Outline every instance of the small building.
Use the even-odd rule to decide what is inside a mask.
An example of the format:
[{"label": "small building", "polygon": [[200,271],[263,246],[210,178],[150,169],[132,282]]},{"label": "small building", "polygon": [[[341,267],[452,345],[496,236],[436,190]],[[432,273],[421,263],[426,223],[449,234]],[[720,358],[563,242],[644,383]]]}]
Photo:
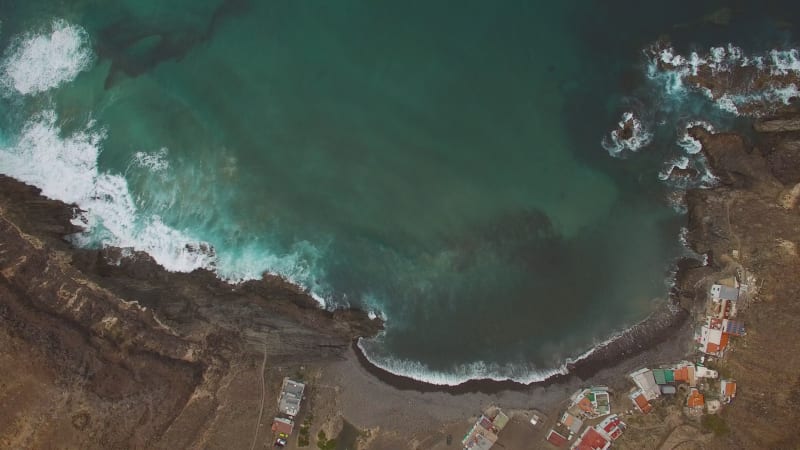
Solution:
[{"label": "small building", "polygon": [[498,410],[495,416],[492,420],[493,427],[496,429],[497,433],[503,430],[509,421],[509,417],[504,413],[500,410]]},{"label": "small building", "polygon": [[587,427],[578,440],[572,445],[571,450],[605,450],[611,447],[611,441],[593,427]]},{"label": "small building", "polygon": [[489,450],[494,444],[498,438],[493,429],[492,421],[484,415],[481,415],[462,441],[463,447],[464,449],[473,450]]},{"label": "small building", "polygon": [[736,395],[736,390],[737,386],[735,380],[721,380],[720,387],[720,398],[722,402],[726,403],[730,403]]},{"label": "small building", "polygon": [[305,384],[291,380],[289,377],[284,378],[278,402],[279,411],[284,414],[290,417],[296,416],[299,411],[300,405],[302,401]]},{"label": "small building", "polygon": [[697,378],[707,378],[714,379],[718,378],[718,372],[700,365],[695,366],[695,373]]},{"label": "small building", "polygon": [[651,370],[646,368],[644,368],[634,372],[629,375],[638,388],[640,389],[647,400],[654,400],[660,396],[660,390]]},{"label": "small building", "polygon": [[729,300],[720,300],[713,303],[713,316],[718,319],[729,319],[735,317],[737,312],[736,302]]},{"label": "small building", "polygon": [[691,388],[689,395],[687,398],[687,407],[693,410],[698,411],[696,410],[702,411],[705,404],[705,400],[703,395],[695,388]]},{"label": "small building", "polygon": [[583,421],[569,412],[565,412],[560,419],[560,423],[570,430],[571,433],[575,434],[579,433],[583,425]]},{"label": "small building", "polygon": [[491,448],[498,439],[498,433],[509,423],[509,417],[500,410],[498,408],[491,419],[487,416],[488,412],[481,415],[462,441],[463,448],[469,450],[487,450]]},{"label": "small building", "polygon": [[674,373],[673,369],[652,369],[653,375],[656,384],[661,385],[670,384],[675,382]]},{"label": "small building", "polygon": [[700,335],[697,340],[700,346],[700,351],[707,354],[715,356],[722,356],[729,342],[730,335],[723,330],[723,319],[709,317],[705,325],[701,326]]},{"label": "small building", "polygon": [[641,413],[646,414],[650,412],[653,408],[649,401],[645,397],[640,388],[632,392],[629,397],[634,405]]},{"label": "small building", "polygon": [[570,398],[571,403],[568,411],[574,415],[589,418],[598,418],[610,414],[610,396],[608,392],[608,388],[604,386],[595,386],[588,388],[579,390],[574,394]]},{"label": "small building", "polygon": [[687,383],[691,387],[696,386],[696,381],[695,366],[689,363],[685,363],[674,370],[673,373],[674,379],[676,383],[680,382]]},{"label": "small building", "polygon": [[615,414],[608,417],[595,427],[598,432],[602,434],[611,441],[617,440],[622,434],[626,428],[626,424]]},{"label": "small building", "polygon": [[741,322],[727,319],[723,319],[723,331],[729,335],[740,336],[744,336],[746,333],[744,324]]},{"label": "small building", "polygon": [[675,386],[671,385],[663,385],[661,386],[660,387],[661,393],[664,395],[673,395],[677,393],[677,390]]},{"label": "small building", "polygon": [[717,301],[722,300],[726,300],[737,301],[739,297],[739,289],[735,287],[728,286],[720,284],[715,284],[711,287],[711,291],[712,300]]},{"label": "small building", "polygon": [[294,427],[294,422],[290,419],[278,417],[275,417],[273,423],[272,427],[272,431],[276,433],[282,433],[287,435],[291,435]]},{"label": "small building", "polygon": [[554,430],[555,429],[551,429],[546,436],[546,440],[557,447],[563,447],[568,444],[568,439]]}]

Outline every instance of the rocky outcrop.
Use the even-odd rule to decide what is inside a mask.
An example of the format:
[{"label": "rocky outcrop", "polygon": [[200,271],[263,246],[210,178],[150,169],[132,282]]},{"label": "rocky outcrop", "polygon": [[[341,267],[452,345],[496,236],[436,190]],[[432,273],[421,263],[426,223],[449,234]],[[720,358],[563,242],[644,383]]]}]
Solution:
[{"label": "rocky outcrop", "polygon": [[755,121],[754,128],[757,132],[764,133],[782,133],[787,132],[800,131],[800,118],[791,117],[789,118],[776,118],[762,119]]},{"label": "rocky outcrop", "polygon": [[[800,270],[797,247],[800,243],[800,211],[797,204],[800,188],[797,184],[797,163],[793,156],[796,135],[782,125],[756,128],[761,131],[750,140],[733,133],[697,133],[707,157],[721,183],[712,189],[691,190],[687,194],[689,229],[687,239],[694,250],[708,255],[715,280],[734,275],[747,284],[753,303],[741,302],[739,318],[747,325],[748,336],[733,343],[733,347],[721,364],[737,381],[740,387],[735,403],[723,411],[723,420],[729,424],[730,433],[715,440],[708,448],[794,448],[799,444],[791,426],[800,419],[797,406],[800,364],[795,356],[796,321],[800,314],[800,286],[795,279]],[[780,123],[798,123],[798,116],[783,116]],[[759,123],[776,123],[770,119]]]},{"label": "rocky outcrop", "polygon": [[[43,448],[55,442],[69,448],[179,448],[204,442],[214,430],[234,420],[220,412],[222,405],[231,403],[231,387],[244,377],[257,386],[254,361],[269,360],[267,371],[338,359],[356,336],[373,335],[381,325],[357,311],[321,311],[306,292],[274,276],[234,286],[218,280],[213,274],[203,271],[187,274],[168,273],[144,253],[121,259],[117,248],[98,251],[73,249],[62,237],[77,230],[68,222],[74,213],[72,207],[40,197],[35,189],[4,177],[0,179],[0,394],[5,411],[0,421],[0,448]],[[255,399],[259,390],[255,388],[246,394]]]}]

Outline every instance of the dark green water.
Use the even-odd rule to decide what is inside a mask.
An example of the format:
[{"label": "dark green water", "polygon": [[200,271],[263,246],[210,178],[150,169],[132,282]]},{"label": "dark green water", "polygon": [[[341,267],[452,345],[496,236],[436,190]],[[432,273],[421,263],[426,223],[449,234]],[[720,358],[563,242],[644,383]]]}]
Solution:
[{"label": "dark green water", "polygon": [[[48,58],[14,61],[39,74],[24,93],[6,75],[2,124],[5,173],[50,186],[44,193],[80,203],[90,210],[92,231],[78,240],[84,245],[119,244],[149,251],[171,271],[213,266],[222,277],[237,280],[258,277],[264,270],[279,273],[311,289],[327,306],[357,305],[382,313],[388,320],[385,336],[362,344],[370,358],[393,371],[439,383],[454,383],[478,376],[537,380],[615,332],[645,317],[666,293],[669,268],[681,251],[677,237],[682,218],[669,207],[657,176],[659,152],[623,161],[610,159],[599,141],[619,118],[622,96],[642,83],[641,49],[664,32],[680,31],[687,41],[718,43],[738,36],[732,25],[715,30],[698,19],[703,15],[675,5],[667,12],[632,3],[583,2],[582,6],[563,6],[557,2],[334,2],[189,0],[185,1],[133,1],[1,2],[5,74],[13,56],[38,36],[61,35],[41,46],[54,49]],[[43,76],[36,67],[89,54],[79,76],[57,81],[71,66],[65,62]],[[76,56],[53,42],[76,42]],[[213,246],[214,254],[195,251],[201,241]]]}]

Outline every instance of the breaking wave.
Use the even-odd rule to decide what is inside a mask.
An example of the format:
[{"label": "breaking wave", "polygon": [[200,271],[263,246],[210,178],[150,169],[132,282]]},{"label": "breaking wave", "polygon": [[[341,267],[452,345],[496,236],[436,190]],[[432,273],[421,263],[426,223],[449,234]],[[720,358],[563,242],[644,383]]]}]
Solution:
[{"label": "breaking wave", "polygon": [[[711,48],[704,55],[693,51],[687,56],[677,53],[673,47],[657,44],[645,51],[647,58],[647,76],[661,85],[665,95],[677,98],[685,97],[691,91],[700,91],[721,110],[736,116],[760,114],[759,110],[751,107],[755,105],[783,104],[788,105],[790,101],[799,97],[798,82],[800,78],[800,54],[797,49],[781,50],[774,49],[762,55],[748,55],[740,48],[732,44]],[[708,79],[716,77],[727,80],[719,86],[708,83]],[[750,73],[738,79],[735,71],[750,70]]]},{"label": "breaking wave", "polygon": [[2,65],[2,84],[24,95],[47,91],[75,78],[79,73],[89,68],[95,60],[88,34],[84,29],[61,20],[54,20],[46,31],[36,34],[27,34],[14,39]]},{"label": "breaking wave", "polygon": [[[474,380],[511,381],[523,384],[530,384],[545,381],[556,376],[567,375],[571,372],[569,367],[586,359],[620,340],[625,339],[635,330],[641,327],[647,327],[655,313],[633,325],[615,333],[606,339],[595,343],[589,349],[573,358],[569,358],[556,368],[542,369],[525,363],[507,364],[501,364],[478,361],[466,364],[461,364],[447,370],[441,370],[433,369],[421,362],[400,359],[389,355],[382,355],[379,350],[375,348],[380,346],[382,335],[370,339],[360,338],[357,343],[358,349],[371,364],[392,374],[428,384],[440,386],[456,386]],[[667,303],[667,307],[674,315],[675,311]]]},{"label": "breaking wave", "polygon": [[651,142],[653,136],[644,126],[640,119],[635,116],[633,112],[625,112],[622,117],[616,129],[612,130],[602,141],[602,146],[608,151],[611,156],[618,157],[622,155],[625,151],[635,152],[647,145]]},{"label": "breaking wave", "polygon": [[[214,271],[220,278],[232,282],[261,278],[265,271],[279,275],[291,282],[308,288],[322,307],[326,306],[324,290],[313,269],[321,251],[308,242],[297,243],[285,254],[276,255],[256,246],[217,249],[209,242],[167,225],[158,214],[147,214],[138,206],[125,176],[99,170],[98,160],[107,131],[91,119],[81,129],[65,134],[53,109],[33,113],[19,130],[3,130],[6,139],[0,146],[0,172],[41,189],[44,196],[75,205],[79,208],[72,222],[85,230],[70,237],[76,245],[84,247],[112,246],[122,248],[130,256],[130,249],[147,253],[168,271],[189,272],[200,268]],[[7,89],[6,95],[34,95],[57,87],[74,79],[82,71],[90,69],[94,59],[85,29],[55,19],[47,32],[22,36],[14,40],[2,65],[2,81]],[[127,169],[137,168],[152,173],[168,173],[170,168],[167,148],[154,152],[136,152],[132,158]]]}]

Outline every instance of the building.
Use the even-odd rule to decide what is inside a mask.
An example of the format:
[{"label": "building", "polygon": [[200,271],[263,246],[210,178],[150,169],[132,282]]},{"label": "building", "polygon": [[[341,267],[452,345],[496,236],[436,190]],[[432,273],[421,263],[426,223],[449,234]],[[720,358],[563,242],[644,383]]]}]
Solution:
[{"label": "building", "polygon": [[691,410],[702,412],[705,402],[704,396],[695,388],[691,388],[689,396],[687,398],[687,407]]},{"label": "building", "polygon": [[289,377],[284,378],[278,402],[279,411],[284,414],[292,418],[298,414],[303,395],[305,384],[291,380]]},{"label": "building", "polygon": [[546,440],[552,444],[557,447],[563,447],[568,443],[568,439],[554,430],[555,429],[551,429],[547,435]]},{"label": "building", "polygon": [[720,398],[722,402],[726,403],[730,403],[736,395],[736,390],[737,386],[735,380],[721,380],[720,387]]},{"label": "building", "polygon": [[641,413],[646,414],[650,412],[653,408],[649,401],[645,397],[641,389],[635,389],[629,396],[629,397],[634,405]]},{"label": "building", "polygon": [[723,319],[723,331],[730,335],[739,336],[743,336],[746,334],[744,324],[740,322],[727,319]]},{"label": "building", "polygon": [[491,448],[497,440],[498,438],[496,434],[493,430],[492,421],[484,415],[481,415],[462,441],[463,447],[464,449],[475,450],[487,450]]},{"label": "building", "polygon": [[730,334],[726,333],[723,328],[723,319],[709,317],[701,328],[699,337],[697,339],[700,347],[700,351],[709,355],[721,357],[726,349],[729,342]]},{"label": "building", "polygon": [[571,450],[605,450],[611,447],[611,441],[595,429],[591,427],[587,427],[582,434],[571,447]]},{"label": "building", "polygon": [[501,411],[499,409],[492,421],[493,426],[497,433],[503,430],[509,421],[509,417]]},{"label": "building", "polygon": [[604,386],[596,386],[585,389],[581,389],[570,397],[571,404],[568,410],[571,414],[588,418],[598,418],[610,414],[611,405],[610,404],[610,396],[608,392],[608,388]]},{"label": "building", "polygon": [[695,366],[695,373],[697,378],[709,378],[714,379],[718,378],[718,372],[700,365]]},{"label": "building", "polygon": [[294,423],[291,419],[276,417],[273,422],[272,431],[276,433],[282,433],[288,436],[292,434]]},{"label": "building", "polygon": [[661,385],[670,384],[675,382],[674,375],[674,371],[671,369],[653,369],[652,371],[654,379],[657,385]]},{"label": "building", "polygon": [[498,433],[506,426],[509,421],[509,417],[500,410],[498,408],[493,418],[489,418],[485,413],[481,415],[462,441],[463,448],[466,450],[487,450],[491,448],[498,439]]},{"label": "building", "polygon": [[676,383],[682,382],[687,384],[692,387],[696,386],[695,366],[687,362],[681,365],[673,370],[673,376]]},{"label": "building", "polygon": [[583,421],[569,412],[565,412],[560,419],[560,423],[570,430],[571,434],[578,434],[583,426]]},{"label": "building", "polygon": [[740,292],[738,288],[724,285],[720,284],[714,284],[711,288],[711,292],[712,300],[717,301],[724,300],[737,301],[739,297]]},{"label": "building", "polygon": [[608,417],[595,427],[598,432],[605,436],[608,440],[613,441],[617,440],[623,433],[627,425],[615,414]]},{"label": "building", "polygon": [[660,390],[651,370],[646,368],[644,368],[634,372],[629,375],[638,388],[641,390],[644,396],[648,401],[656,399],[660,396]]}]

